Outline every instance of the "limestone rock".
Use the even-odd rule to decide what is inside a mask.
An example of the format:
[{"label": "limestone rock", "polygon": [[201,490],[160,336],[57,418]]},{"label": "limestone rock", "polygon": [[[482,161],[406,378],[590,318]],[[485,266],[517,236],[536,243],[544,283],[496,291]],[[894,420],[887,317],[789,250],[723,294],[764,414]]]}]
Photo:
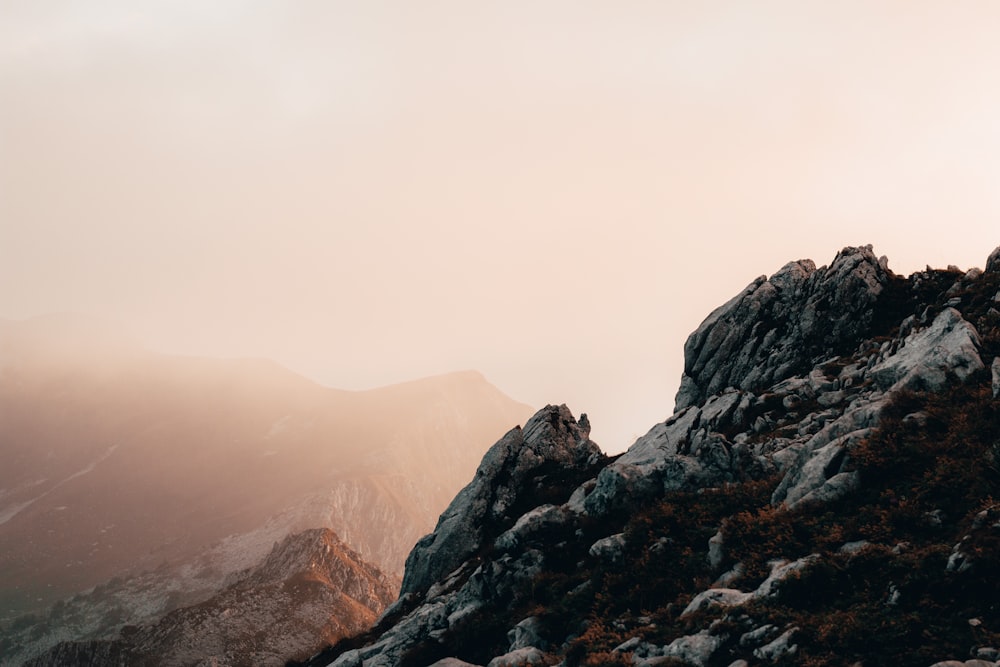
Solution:
[{"label": "limestone rock", "polygon": [[693,635],[682,636],[663,648],[664,655],[682,660],[688,663],[701,667],[707,664],[725,641],[725,637],[717,636],[705,629]]},{"label": "limestone rock", "polygon": [[787,578],[793,574],[801,571],[820,558],[819,554],[811,554],[791,562],[781,561],[775,561],[771,563],[772,569],[769,575],[754,592],[754,597],[770,597],[776,595],[781,585]]},{"label": "limestone rock", "polygon": [[681,614],[682,617],[701,610],[714,606],[720,606],[724,607],[737,606],[742,604],[754,597],[752,593],[745,593],[735,589],[719,588],[713,588],[702,592],[695,596]]},{"label": "limestone rock", "polygon": [[709,541],[709,546],[707,559],[710,567],[716,571],[722,564],[724,557],[724,538],[721,530],[715,533]]},{"label": "limestone rock", "polygon": [[544,653],[536,647],[525,647],[510,652],[502,656],[495,657],[488,663],[487,667],[540,667],[546,664],[546,659]]},{"label": "limestone rock", "polygon": [[578,424],[566,406],[545,406],[523,426],[512,429],[486,453],[472,481],[459,493],[441,516],[434,531],[418,542],[407,559],[401,594],[422,592],[456,568],[482,544],[488,526],[516,519],[508,516],[508,511],[531,473],[546,463],[558,463],[568,467],[588,465],[601,455],[600,449],[589,438],[589,424],[583,416]]},{"label": "limestone rock", "polygon": [[760,277],[734,298],[710,314],[685,343],[685,367],[676,401],[676,410],[699,404],[727,387],[756,391],[808,369],[816,356],[855,347],[870,325],[876,300],[892,274],[875,257],[870,246],[842,249],[830,266],[817,269],[811,260],[791,262],[769,278]]},{"label": "limestone rock", "polygon": [[542,624],[540,619],[535,616],[531,616],[520,621],[508,634],[508,639],[512,642],[508,650],[512,651],[533,646],[542,649],[548,649],[548,643],[542,636]]},{"label": "limestone rock", "polygon": [[799,629],[793,626],[769,643],[753,651],[755,657],[772,662],[789,655],[794,655],[798,649],[797,645],[791,643],[792,638]]},{"label": "limestone rock", "polygon": [[625,544],[625,540],[624,533],[619,533],[596,541],[589,549],[589,554],[601,560],[608,562],[617,562],[621,560],[623,556]]},{"label": "limestone rock", "polygon": [[983,369],[984,365],[979,355],[980,339],[978,331],[953,308],[945,308],[934,320],[930,327],[907,337],[896,353],[871,369],[871,377],[884,389],[900,389],[939,391],[944,388],[950,375],[957,376],[959,380],[964,380],[973,373]]},{"label": "limestone rock", "polygon": [[994,398],[1000,397],[1000,357],[996,357],[991,365],[992,381],[992,394]]},{"label": "limestone rock", "polygon": [[503,551],[511,551],[528,540],[541,535],[555,527],[564,524],[569,519],[567,510],[559,506],[546,504],[529,511],[518,519],[513,526],[498,537],[495,542],[496,548]]},{"label": "limestone rock", "polygon": [[1000,247],[998,247],[992,251],[987,260],[986,265],[985,272],[1000,272]]},{"label": "limestone rock", "polygon": [[754,629],[745,633],[740,637],[739,644],[742,647],[747,647],[759,645],[766,641],[771,637],[778,633],[779,629],[776,625],[766,624],[765,625]]},{"label": "limestone rock", "polygon": [[[784,502],[792,506],[830,482],[839,488],[843,487],[850,488],[856,484],[856,476],[844,472],[848,448],[854,443],[859,441],[869,434],[870,429],[861,429],[839,437],[825,445],[814,450],[807,445],[800,453],[799,460],[786,474],[772,496],[772,503]],[[821,439],[814,436],[813,440],[817,441]],[[846,475],[836,480],[840,475]]]}]

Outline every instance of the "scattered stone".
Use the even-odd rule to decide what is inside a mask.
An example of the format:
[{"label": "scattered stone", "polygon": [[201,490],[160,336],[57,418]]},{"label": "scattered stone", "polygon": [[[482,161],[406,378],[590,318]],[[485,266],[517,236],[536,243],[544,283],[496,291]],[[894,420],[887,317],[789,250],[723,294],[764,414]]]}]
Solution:
[{"label": "scattered stone", "polygon": [[925,512],[923,516],[928,526],[936,528],[943,526],[946,516],[942,509],[936,509],[932,511]]},{"label": "scattered stone", "polygon": [[760,659],[774,662],[783,657],[796,654],[798,649],[797,645],[791,643],[792,637],[800,630],[796,627],[792,627],[787,630],[778,637],[769,643],[753,651],[754,656]]},{"label": "scattered stone", "polygon": [[986,263],[985,272],[1000,272],[1000,247],[996,247],[989,256]]},{"label": "scattered stone", "polygon": [[994,398],[1000,397],[1000,357],[995,357],[991,366],[992,380],[992,394]]},{"label": "scattered stone", "polygon": [[[955,545],[946,565],[946,571],[951,572],[960,573],[969,570],[972,566],[972,560],[970,556],[961,550],[961,543]],[[971,619],[977,621],[979,619]],[[973,623],[970,620],[970,625]]]},{"label": "scattered stone", "polygon": [[753,594],[756,597],[768,597],[776,595],[782,582],[794,573],[801,571],[820,558],[819,554],[811,554],[791,562],[780,560],[771,562],[771,572],[767,578],[760,585]]},{"label": "scattered stone", "polygon": [[641,638],[637,636],[629,639],[624,642],[613,649],[611,651],[621,653],[634,651],[642,643],[643,643]]},{"label": "scattered stone", "polygon": [[1000,660],[1000,649],[992,647],[981,647],[976,649],[974,657],[981,660],[994,661]]},{"label": "scattered stone", "polygon": [[723,547],[724,539],[720,529],[710,538],[707,558],[709,565],[713,570],[717,570],[722,564],[724,557]]},{"label": "scattered stone", "polygon": [[955,375],[962,381],[975,372],[983,369],[984,365],[978,353],[980,342],[979,334],[971,324],[964,320],[959,312],[952,308],[945,308],[934,320],[930,327],[907,337],[898,351],[883,362],[871,369],[870,375],[881,388],[894,390],[903,388],[918,391],[940,391],[946,386],[949,375]]},{"label": "scattered stone", "polygon": [[889,607],[893,607],[897,606],[901,597],[901,593],[895,584],[890,584],[889,589],[889,595],[887,599],[885,604]]},{"label": "scattered stone", "polygon": [[679,659],[699,667],[704,667],[725,641],[725,637],[713,635],[707,630],[703,630],[693,635],[682,636],[663,648],[664,655],[670,657]]},{"label": "scattered stone", "polygon": [[733,589],[709,589],[696,595],[681,614],[681,617],[714,606],[719,606],[726,607],[739,605],[754,597],[753,593],[746,593]]},{"label": "scattered stone", "polygon": [[844,543],[838,550],[838,552],[844,554],[855,554],[861,551],[871,543],[866,540],[860,540]]},{"label": "scattered stone", "polygon": [[809,501],[819,501],[833,499],[851,491],[857,486],[857,474],[844,469],[847,463],[847,452],[852,445],[868,436],[871,429],[860,429],[841,436],[825,444],[822,444],[833,431],[828,427],[810,439],[800,451],[797,458],[772,495],[772,504],[785,503],[791,507],[812,493],[832,482],[832,486],[824,492],[812,495]]},{"label": "scattered stone", "polygon": [[740,647],[745,647],[758,646],[765,642],[778,633],[779,629],[776,625],[768,624],[743,634],[740,638],[739,643]]},{"label": "scattered stone", "polygon": [[596,541],[589,549],[589,554],[597,558],[606,562],[618,562],[622,560],[625,546],[625,538],[624,533],[619,533]]},{"label": "scattered stone", "polygon": [[524,619],[508,632],[508,638],[511,642],[509,647],[509,651],[514,651],[518,649],[534,646],[542,650],[548,649],[549,642],[542,637],[542,633],[543,627],[540,619],[535,616],[531,616]]},{"label": "scattered stone", "polygon": [[488,663],[487,667],[540,667],[546,665],[546,658],[543,652],[535,647],[525,647],[494,658]]},{"label": "scattered stone", "polygon": [[712,588],[727,588],[735,581],[744,576],[745,572],[745,565],[741,562],[735,564],[731,569],[724,573],[713,583]]}]

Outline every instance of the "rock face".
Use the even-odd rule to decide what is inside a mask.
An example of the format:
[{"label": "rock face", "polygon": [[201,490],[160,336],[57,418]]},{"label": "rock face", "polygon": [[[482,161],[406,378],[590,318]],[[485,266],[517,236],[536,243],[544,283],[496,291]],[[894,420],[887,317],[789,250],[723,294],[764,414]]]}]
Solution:
[{"label": "rock face", "polygon": [[899,389],[940,391],[946,386],[949,373],[962,380],[985,368],[978,352],[981,344],[979,334],[972,325],[965,321],[957,310],[949,307],[943,310],[934,320],[930,327],[907,337],[896,353],[872,369],[871,374],[876,383],[884,389]]},{"label": "rock face", "polygon": [[929,664],[956,654],[990,655],[1000,641],[1000,584],[988,573],[1000,565],[1000,513],[994,502],[1000,458],[1000,412],[992,387],[1000,352],[1000,315],[991,299],[1000,286],[995,250],[985,271],[928,270],[903,279],[868,247],[843,249],[828,268],[804,260],[788,264],[768,279],[761,278],[707,318],[685,344],[685,373],[673,416],[652,428],[619,458],[603,459],[565,407],[548,407],[492,447],[475,478],[409,556],[402,597],[368,634],[325,652],[308,664],[341,667],[416,667],[451,658],[473,665],[528,664],[688,664]]},{"label": "rock face", "polygon": [[33,667],[73,664],[150,665],[174,666],[283,665],[291,657],[308,657],[325,644],[368,627],[395,597],[395,582],[364,561],[327,529],[315,529],[291,536],[275,546],[265,561],[214,597],[195,606],[177,609],[152,626],[127,626],[116,640],[63,643],[24,664]]},{"label": "rock face", "polygon": [[986,264],[986,272],[1000,272],[1000,246],[989,255]]},{"label": "rock face", "polygon": [[811,259],[791,262],[769,278],[760,277],[733,299],[713,312],[689,338],[684,347],[685,368],[676,402],[677,410],[697,404],[727,388],[757,391],[809,368],[818,357],[848,350],[868,331],[876,303],[890,276],[884,261],[875,258],[870,245],[859,248],[846,248],[838,254],[830,266],[817,269]]},{"label": "rock face", "polygon": [[411,552],[407,560],[401,595],[424,593],[433,583],[442,579],[462,563],[481,546],[483,536],[491,527],[511,521],[510,513],[516,503],[520,489],[525,487],[528,479],[545,467],[583,468],[594,463],[601,455],[600,450],[589,438],[589,423],[584,415],[578,424],[566,406],[547,406],[532,417],[523,428],[515,427],[487,451],[472,481],[457,496],[440,518],[434,532],[421,539]]}]

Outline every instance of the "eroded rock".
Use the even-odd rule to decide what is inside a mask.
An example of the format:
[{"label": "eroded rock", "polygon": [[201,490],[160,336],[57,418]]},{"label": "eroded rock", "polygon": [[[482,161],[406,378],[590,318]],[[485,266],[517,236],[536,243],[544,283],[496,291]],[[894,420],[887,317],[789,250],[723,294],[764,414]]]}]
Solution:
[{"label": "eroded rock", "polygon": [[517,427],[511,430],[487,452],[472,481],[460,492],[441,516],[434,531],[418,542],[407,559],[401,594],[422,592],[456,568],[470,555],[480,547],[491,527],[516,520],[508,512],[531,473],[547,463],[556,463],[569,467],[584,467],[601,457],[600,449],[589,438],[589,423],[582,416],[579,425],[566,405],[544,407],[530,419],[523,428]]},{"label": "eroded rock", "polygon": [[943,389],[952,375],[963,381],[973,373],[983,369],[984,365],[979,355],[980,337],[975,328],[954,308],[945,308],[934,320],[929,328],[906,337],[897,352],[871,370],[870,375],[883,389],[890,390],[906,389],[915,390],[938,391]]},{"label": "eroded rock", "polygon": [[699,404],[727,387],[756,391],[810,369],[816,355],[853,348],[868,330],[876,302],[891,274],[872,252],[871,246],[844,248],[830,266],[817,269],[811,259],[791,262],[769,278],[760,277],[734,298],[710,314],[685,343],[685,368],[676,402],[676,410]]}]

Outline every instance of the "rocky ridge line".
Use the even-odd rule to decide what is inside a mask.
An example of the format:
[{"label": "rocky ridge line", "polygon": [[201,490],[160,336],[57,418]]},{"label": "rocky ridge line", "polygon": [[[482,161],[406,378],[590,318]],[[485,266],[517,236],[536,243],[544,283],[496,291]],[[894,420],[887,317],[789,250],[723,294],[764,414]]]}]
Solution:
[{"label": "rocky ridge line", "polygon": [[[348,667],[485,664],[489,667],[548,664],[584,664],[576,649],[593,624],[585,619],[566,625],[531,603],[536,586],[554,573],[591,568],[616,572],[625,570],[638,545],[626,526],[629,516],[652,506],[667,494],[717,492],[762,480],[777,479],[769,500],[777,513],[827,506],[858,493],[864,483],[851,456],[875,434],[892,402],[919,392],[934,395],[983,377],[1000,387],[1000,247],[990,255],[985,271],[929,270],[902,279],[866,246],[841,250],[829,267],[816,268],[810,260],[791,262],[769,278],[758,278],[734,299],[712,313],[685,344],[685,372],[674,415],[652,429],[617,460],[602,460],[565,406],[541,410],[521,432],[514,430],[492,448],[472,483],[457,497],[432,534],[421,541],[408,558],[402,597],[370,634],[318,656],[309,664]],[[777,554],[768,577],[748,593],[732,584],[748,581],[740,563],[728,563],[725,524],[706,545],[705,559],[718,577],[716,583],[691,595],[683,608],[662,612],[690,630],[654,644],[640,636],[655,633],[645,617],[621,621],[622,633],[636,627],[636,635],[613,650],[604,664],[637,664],[739,665],[792,661],[802,630],[794,626],[757,625],[739,610],[752,601],[774,598],[795,578],[828,562],[830,557],[816,553],[789,559]],[[544,467],[546,452],[568,472],[559,481],[564,499],[540,497],[528,471]],[[468,643],[466,637],[477,632],[495,642],[492,654]],[[868,544],[844,542],[837,559],[865,550]],[[593,579],[568,592],[570,599],[587,599]],[[969,554],[956,546],[952,569],[957,570]],[[970,319],[992,327],[986,342]],[[645,549],[670,549],[669,534]],[[992,647],[983,647],[980,657],[996,660]],[[991,523],[984,519],[977,530],[989,532]],[[508,626],[489,629],[495,618]],[[690,624],[707,615],[705,625]]]}]

